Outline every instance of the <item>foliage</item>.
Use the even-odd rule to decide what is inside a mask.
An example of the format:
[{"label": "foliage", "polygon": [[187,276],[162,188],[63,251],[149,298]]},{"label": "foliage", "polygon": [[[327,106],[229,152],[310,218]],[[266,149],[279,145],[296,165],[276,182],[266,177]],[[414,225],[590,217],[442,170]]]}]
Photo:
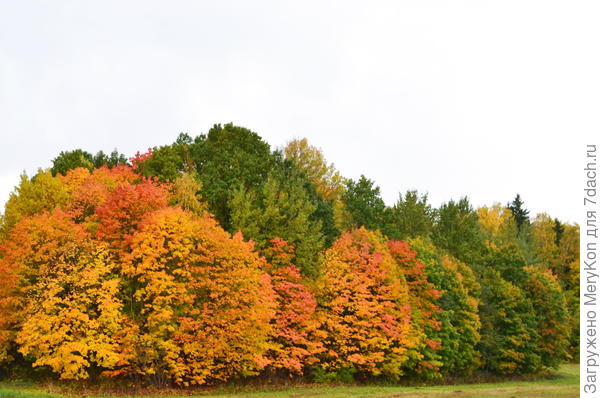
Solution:
[{"label": "foliage", "polygon": [[[3,296],[0,314],[6,326],[6,317],[12,318],[7,321],[17,331],[15,339],[21,353],[34,359],[33,367],[47,365],[65,379],[88,378],[88,369],[92,364],[109,369],[120,361],[119,344],[112,338],[121,327],[121,305],[117,297],[119,281],[112,273],[113,266],[108,259],[106,248],[94,243],[82,227],[72,222],[67,214],[57,209],[52,213],[46,213],[22,220],[11,233],[11,240],[2,247],[2,267],[11,270],[14,284],[7,297]],[[12,309],[14,313],[6,313],[5,309]]]},{"label": "foliage", "polygon": [[509,245],[515,243],[517,239],[517,228],[511,212],[507,207],[503,207],[498,203],[496,203],[489,207],[484,206],[477,210],[478,220],[486,240],[489,246],[498,246]]},{"label": "foliage", "polygon": [[229,124],[222,126],[217,124],[209,131],[205,139],[197,139],[197,143],[191,151],[191,155],[194,162],[205,192],[210,211],[215,215],[225,229],[230,229],[230,210],[229,206],[233,191],[242,185],[247,189],[258,189],[266,179],[273,166],[274,159],[270,151],[270,146],[255,133],[247,129]]},{"label": "foliage", "polygon": [[202,187],[195,174],[184,173],[177,177],[173,182],[169,201],[169,205],[180,206],[185,210],[188,210],[196,214],[201,214],[207,210],[208,206],[201,195]]},{"label": "foliage", "polygon": [[343,178],[335,168],[333,164],[328,164],[321,150],[313,146],[309,146],[307,138],[291,140],[284,149],[285,157],[290,160],[301,170],[306,173],[307,177],[316,185],[318,194],[327,200],[334,201],[341,198],[345,190],[343,182]]},{"label": "foliage", "polygon": [[98,238],[107,242],[116,247],[122,247],[127,243],[127,239],[135,232],[139,223],[146,214],[154,210],[166,207],[168,202],[168,187],[164,185],[160,185],[150,180],[146,180],[138,184],[126,185],[115,188],[101,205],[97,207],[95,213],[99,221],[97,232]]},{"label": "foliage", "polygon": [[364,375],[386,375],[393,378],[399,378],[403,373],[403,366],[409,358],[409,352],[417,343],[411,324],[411,310],[407,284],[400,269],[390,254],[380,234],[361,228],[342,235],[325,254],[322,272],[317,282],[319,297],[319,309],[324,330],[327,335],[324,341],[326,350],[323,356],[323,368],[327,370],[354,369]]},{"label": "foliage", "polygon": [[537,320],[537,329],[539,336],[537,343],[541,358],[541,365],[556,368],[563,362],[569,359],[568,351],[570,328],[567,303],[561,287],[557,279],[550,270],[538,267],[528,266],[526,270],[528,277],[524,285],[524,293],[531,301]]},{"label": "foliage", "polygon": [[524,207],[524,203],[521,198],[519,193],[512,202],[507,205],[507,208],[511,210],[512,214],[517,226],[519,233],[522,231],[523,227],[529,224],[529,211]]},{"label": "foliage", "polygon": [[119,165],[110,169],[105,166],[95,169],[90,173],[86,168],[78,168],[69,170],[65,176],[59,178],[64,185],[69,195],[69,199],[64,207],[71,213],[75,221],[80,222],[91,222],[97,207],[104,203],[112,192],[117,188],[129,185],[138,179],[138,177],[129,166]]},{"label": "foliage", "polygon": [[526,374],[555,367],[579,353],[579,227],[542,213],[531,219],[519,195],[506,206],[495,204],[474,210],[466,197],[432,208],[426,196],[410,190],[387,208],[374,181],[362,176],[356,181],[344,179],[320,150],[303,139],[291,141],[283,150],[274,150],[254,132],[228,123],[194,138],[182,132],[172,144],[151,148],[128,159],[115,150],[109,155],[78,150],[61,152],[49,170],[40,170],[31,179],[23,173],[0,218],[0,366],[37,376],[54,374],[64,379],[111,377],[136,385],[157,386],[207,384],[257,376],[281,378],[310,374],[317,381],[351,382],[356,378],[415,379],[466,376],[476,369],[507,375]]},{"label": "foliage", "polygon": [[91,171],[94,168],[93,155],[86,151],[79,149],[69,151],[64,151],[59,154],[60,155],[53,160],[53,165],[51,169],[52,175],[55,176],[59,174],[65,175],[69,170],[80,167],[86,168]]},{"label": "foliage", "polygon": [[407,191],[403,197],[400,193],[398,200],[389,211],[388,221],[385,230],[386,235],[393,239],[405,239],[419,237],[429,237],[432,231],[435,218],[435,211],[427,202],[427,195],[418,195],[417,191]]},{"label": "foliage", "polygon": [[482,302],[480,308],[481,326],[481,339],[479,345],[485,370],[505,374],[533,373],[539,370],[542,364],[537,342],[539,338],[535,313],[531,303],[518,287],[502,278],[498,272],[492,269],[486,269],[482,277]]},{"label": "foliage", "polygon": [[65,204],[68,198],[68,193],[58,177],[53,177],[50,171],[44,171],[40,169],[30,180],[24,172],[21,176],[20,183],[10,195],[5,207],[2,223],[0,227],[0,243],[18,221],[25,217],[34,215],[46,210],[52,210]]},{"label": "foliage", "polygon": [[324,239],[321,229],[322,223],[312,217],[318,208],[310,199],[300,180],[292,178],[286,179],[279,179],[270,175],[265,184],[261,187],[260,191],[246,190],[241,187],[234,193],[229,206],[231,210],[231,221],[232,231],[241,230],[245,236],[254,240],[261,251],[267,248],[273,238],[280,237],[295,247],[294,253],[296,264],[303,274],[315,277],[318,273],[318,255],[324,244]]},{"label": "foliage", "polygon": [[430,328],[433,337],[441,342],[441,346],[436,352],[442,364],[441,373],[460,374],[469,373],[479,365],[479,357],[476,346],[480,339],[480,321],[478,313],[480,286],[470,268],[465,264],[453,258],[423,239],[417,238],[409,241],[412,248],[417,251],[417,259],[424,264],[427,277],[437,291],[441,292],[441,296],[437,304],[441,310],[436,316],[436,320],[440,325],[439,331]]},{"label": "foliage", "polygon": [[414,349],[415,353],[406,365],[407,371],[425,378],[435,378],[441,376],[439,370],[443,364],[437,351],[441,348],[442,344],[439,333],[441,328],[439,301],[442,295],[441,291],[436,289],[434,284],[429,281],[425,264],[417,258],[417,252],[407,242],[391,240],[386,243],[394,260],[402,270],[407,282],[412,313],[411,314],[412,325],[419,339],[419,343]]},{"label": "foliage", "polygon": [[269,339],[274,304],[270,278],[259,270],[259,258],[252,250],[251,244],[244,242],[240,234],[231,238],[209,215],[198,217],[182,209],[164,208],[147,215],[131,239],[131,252],[125,256],[122,272],[129,283],[129,294],[136,303],[126,308],[133,322],[131,342],[135,355],[130,364],[130,372],[171,380],[181,385],[200,384],[227,379],[239,375],[254,375],[269,363],[265,355],[270,346]]},{"label": "foliage", "polygon": [[275,370],[283,369],[292,374],[302,374],[305,367],[315,365],[318,361],[317,354],[321,353],[324,349],[321,341],[324,337],[324,333],[320,330],[320,325],[316,317],[316,309],[317,303],[313,292],[302,278],[297,267],[293,265],[294,257],[294,248],[282,239],[277,238],[272,240],[268,252],[269,263],[268,268],[270,273],[275,294],[276,310],[273,320],[274,325],[273,338],[277,346],[273,349],[272,360],[268,368]]},{"label": "foliage", "polygon": [[196,169],[190,154],[190,145],[192,145],[192,140],[187,134],[181,133],[174,144],[152,148],[148,155],[143,156],[135,161],[137,171],[142,175],[148,177],[156,177],[162,181],[175,181],[182,173],[193,173]]},{"label": "foliage", "polygon": [[483,249],[484,245],[482,230],[478,222],[478,218],[477,214],[469,203],[468,198],[465,197],[456,202],[452,200],[444,204],[438,209],[436,222],[433,229],[432,238],[435,245],[448,252],[453,256],[460,260],[470,264],[476,263]]},{"label": "foliage", "polygon": [[127,165],[127,158],[115,149],[110,155],[107,155],[102,151],[97,152],[95,156],[86,151],[79,149],[69,151],[63,151],[52,161],[53,163],[51,170],[53,176],[59,175],[65,175],[71,170],[77,168],[85,168],[91,171],[95,168],[99,168],[103,166],[111,168],[121,165]]},{"label": "foliage", "polygon": [[351,218],[350,227],[354,228],[363,227],[373,230],[377,229],[381,230],[385,225],[386,214],[385,209],[385,204],[380,195],[380,188],[376,186],[372,180],[368,179],[362,174],[358,181],[348,180],[346,183],[346,191],[343,197],[346,208],[349,213]]}]

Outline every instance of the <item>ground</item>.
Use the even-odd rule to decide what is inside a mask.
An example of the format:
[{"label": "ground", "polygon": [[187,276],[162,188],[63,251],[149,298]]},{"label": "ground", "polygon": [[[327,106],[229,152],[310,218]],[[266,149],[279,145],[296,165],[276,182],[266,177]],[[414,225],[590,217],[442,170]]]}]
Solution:
[{"label": "ground", "polygon": [[[231,392],[231,387],[227,387],[201,394],[202,397],[238,398],[248,397],[283,398],[340,398],[344,397],[411,398],[431,397],[476,398],[488,397],[493,398],[511,397],[518,398],[534,398],[538,397],[555,398],[579,397],[579,365],[569,364],[561,367],[553,378],[530,381],[509,381],[497,383],[489,383],[417,387],[391,386],[351,386],[329,387],[307,387],[276,391],[246,392]],[[5,383],[0,385],[0,398],[59,398],[63,395],[48,392],[48,387],[42,387],[26,386],[19,383]],[[96,395],[95,397],[109,398],[111,395]]]}]

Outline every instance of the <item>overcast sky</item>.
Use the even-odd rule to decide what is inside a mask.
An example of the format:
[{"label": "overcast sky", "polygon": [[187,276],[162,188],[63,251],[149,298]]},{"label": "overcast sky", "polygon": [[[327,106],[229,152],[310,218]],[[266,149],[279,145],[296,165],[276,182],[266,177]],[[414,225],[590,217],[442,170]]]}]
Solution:
[{"label": "overcast sky", "polygon": [[475,206],[510,201],[518,191],[532,213],[547,212],[564,220],[577,221],[581,212],[583,155],[586,143],[600,143],[600,2],[567,1],[365,1],[361,2],[259,1],[16,1],[0,0],[0,205],[5,202],[23,170],[31,175],[39,167],[46,168],[61,150],[82,148],[90,152],[118,150],[128,155],[147,148],[172,143],[179,132],[204,133],[214,124],[231,122],[254,130],[275,148],[296,137],[308,137],[346,177],[357,178],[361,173],[377,182],[387,203],[392,204],[401,190],[414,189],[428,193],[433,205],[467,194]]}]

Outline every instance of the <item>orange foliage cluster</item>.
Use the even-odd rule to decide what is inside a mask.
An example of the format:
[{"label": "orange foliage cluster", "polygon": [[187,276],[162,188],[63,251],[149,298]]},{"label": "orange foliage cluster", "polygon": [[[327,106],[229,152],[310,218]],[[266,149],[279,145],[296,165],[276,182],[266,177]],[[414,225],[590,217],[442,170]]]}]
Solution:
[{"label": "orange foliage cluster", "polygon": [[[208,212],[197,213],[173,206],[171,184],[139,177],[130,166],[111,167],[102,167],[91,171],[80,167],[53,178],[69,198],[55,208],[21,218],[0,248],[0,363],[12,360],[17,353],[34,359],[33,366],[47,366],[65,379],[86,379],[92,367],[107,377],[142,376],[158,384],[174,383],[184,386],[224,381],[234,377],[253,375],[266,371],[299,374],[317,366],[330,373],[348,368],[366,375],[385,375],[395,378],[405,374],[407,367],[438,369],[431,355],[441,344],[430,332],[440,328],[436,316],[440,294],[427,279],[425,268],[407,242],[386,241],[381,234],[363,228],[342,234],[324,254],[321,276],[312,282],[304,280],[295,264],[295,247],[276,237],[260,256],[241,233],[230,236]],[[138,161],[152,155],[137,155]]]},{"label": "orange foliage cluster", "polygon": [[403,374],[402,367],[409,358],[409,351],[416,345],[417,341],[411,321],[411,310],[408,286],[399,266],[393,259],[380,234],[361,228],[341,236],[326,253],[321,276],[318,282],[319,295],[323,303],[320,315],[327,335],[324,342],[327,351],[325,367],[329,369],[354,369],[372,375],[384,374],[393,377],[398,377]]}]

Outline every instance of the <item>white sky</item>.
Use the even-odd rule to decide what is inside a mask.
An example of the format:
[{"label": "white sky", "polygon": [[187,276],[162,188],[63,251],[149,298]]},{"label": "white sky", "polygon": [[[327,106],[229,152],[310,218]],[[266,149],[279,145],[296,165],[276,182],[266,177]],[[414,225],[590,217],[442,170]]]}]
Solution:
[{"label": "white sky", "polygon": [[362,173],[377,182],[388,205],[395,201],[399,191],[411,189],[428,192],[433,205],[467,194],[476,206],[511,200],[518,191],[532,213],[545,211],[564,220],[578,220],[583,194],[581,180],[585,143],[600,143],[600,45],[600,2],[553,1],[373,1],[367,2],[285,1],[168,1],[2,1],[0,8],[0,205],[5,202],[23,170],[31,174],[39,167],[49,167],[53,158],[62,150],[81,148],[92,152],[118,150],[128,155],[149,147],[171,143],[182,130],[194,136],[209,129],[214,123],[232,122],[254,130],[273,146],[281,146],[293,137],[308,137],[345,176],[356,178]]}]

